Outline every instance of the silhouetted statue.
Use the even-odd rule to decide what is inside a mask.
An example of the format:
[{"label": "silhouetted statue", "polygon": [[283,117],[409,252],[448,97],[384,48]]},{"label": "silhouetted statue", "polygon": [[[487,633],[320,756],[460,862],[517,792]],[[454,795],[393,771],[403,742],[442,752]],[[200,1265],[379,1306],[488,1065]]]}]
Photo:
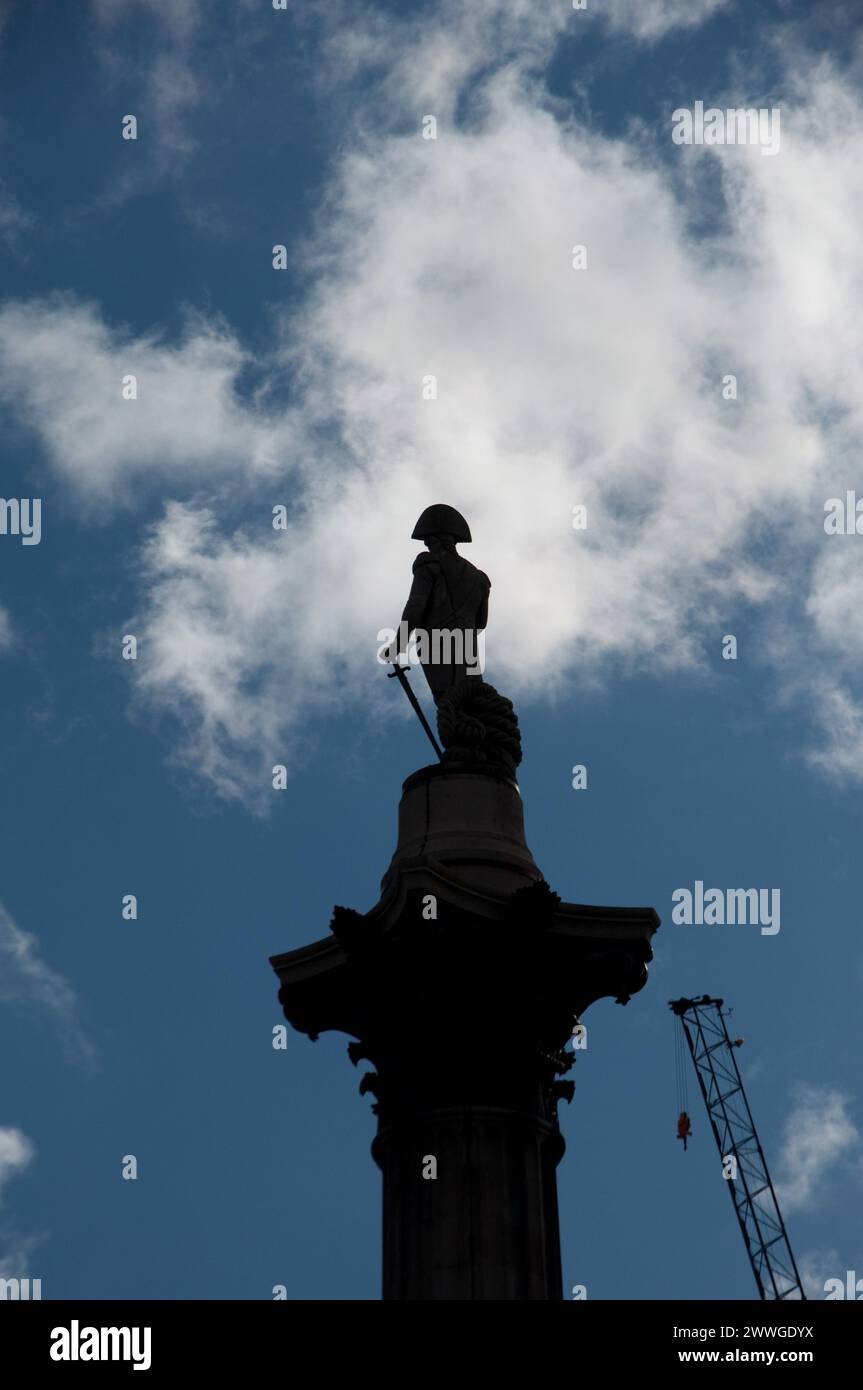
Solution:
[{"label": "silhouetted statue", "polygon": [[[411,588],[396,638],[385,656],[398,666],[398,657],[407,650],[410,633],[416,633],[417,652],[437,708],[437,720],[444,762],[498,767],[512,773],[521,759],[520,733],[512,704],[483,679],[484,653],[481,636],[488,621],[489,578],[456,551],[456,544],[473,541],[468,523],[458,511],[445,504],[435,504],[422,511],[411,536],[424,541],[428,550],[415,558]],[[402,676],[402,682],[424,723],[423,717]]]},{"label": "silhouetted statue", "polygon": [[425,509],[414,527],[411,538],[425,541],[427,551],[417,556],[413,565],[413,582],[402,616],[397,642],[390,651],[391,661],[406,647],[408,636],[416,630],[418,654],[435,702],[462,679],[482,679],[482,665],[478,636],[487,624],[490,581],[486,575],[457,553],[456,544],[472,540],[468,523],[458,511],[444,504],[436,504]]}]

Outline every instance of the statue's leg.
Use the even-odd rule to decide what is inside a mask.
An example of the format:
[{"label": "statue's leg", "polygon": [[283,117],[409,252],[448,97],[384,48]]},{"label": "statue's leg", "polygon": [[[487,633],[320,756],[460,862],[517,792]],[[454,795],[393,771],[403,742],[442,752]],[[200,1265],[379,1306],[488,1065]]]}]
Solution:
[{"label": "statue's leg", "polygon": [[[467,674],[467,667],[463,664],[430,664],[423,664],[423,670],[436,705],[443,695],[451,691]],[[472,677],[474,681],[479,677]]]}]

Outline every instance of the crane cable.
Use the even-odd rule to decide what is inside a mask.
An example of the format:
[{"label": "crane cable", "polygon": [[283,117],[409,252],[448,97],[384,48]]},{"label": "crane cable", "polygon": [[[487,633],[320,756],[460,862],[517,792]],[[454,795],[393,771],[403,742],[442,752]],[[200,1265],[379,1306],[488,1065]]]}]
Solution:
[{"label": "crane cable", "polygon": [[678,1115],[688,1112],[688,1070],[686,1050],[682,1019],[672,1013],[672,1020],[674,1032],[674,1050],[677,1111]]}]

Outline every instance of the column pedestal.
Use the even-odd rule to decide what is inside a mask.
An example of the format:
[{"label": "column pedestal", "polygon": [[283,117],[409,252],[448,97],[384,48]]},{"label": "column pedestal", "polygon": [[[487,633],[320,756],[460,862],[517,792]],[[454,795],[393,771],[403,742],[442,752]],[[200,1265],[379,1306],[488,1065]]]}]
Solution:
[{"label": "column pedestal", "polygon": [[287,1020],[313,1039],[330,1028],[353,1036],[348,1055],[375,1068],[362,1076],[359,1092],[373,1094],[379,1129],[371,1151],[383,1174],[384,1299],[556,1301],[563,1298],[555,1170],[565,1150],[556,1115],[559,1101],[572,1098],[572,1054],[564,1049],[576,1021],[595,1000],[609,995],[622,1004],[646,982],[651,938],[660,921],[652,908],[595,907],[563,902],[545,882],[525,842],[520,793],[508,777],[436,765],[413,775],[404,783],[396,851],[383,880],[381,900],[367,913],[336,906],[329,938],[271,959],[281,985],[279,996]]}]

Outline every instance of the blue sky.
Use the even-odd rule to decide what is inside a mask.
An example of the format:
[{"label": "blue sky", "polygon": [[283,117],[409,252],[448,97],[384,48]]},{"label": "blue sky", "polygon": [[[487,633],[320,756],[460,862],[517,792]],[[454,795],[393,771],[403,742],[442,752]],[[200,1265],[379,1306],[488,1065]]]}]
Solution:
[{"label": "blue sky", "polygon": [[[603,1000],[589,1012],[559,1179],[565,1288],[582,1282],[593,1299],[753,1298],[755,1289],[704,1117],[696,1104],[689,1152],[677,1144],[670,998],[707,991],[732,1003],[749,1097],[810,1290],[863,1265],[858,1012],[863,970],[858,924],[863,720],[860,536],[826,536],[824,502],[862,484],[859,380],[863,123],[860,28],[852,5],[708,1],[535,6],[524,2],[338,5],[109,0],[64,7],[37,1],[0,7],[0,400],[3,498],[42,498],[41,543],[0,534],[0,664],[4,717],[0,915],[0,1274],[41,1277],[45,1298],[271,1298],[369,1299],[380,1296],[380,1178],[368,1152],[375,1124],[340,1035],[270,1046],[280,1016],[268,957],[325,935],[334,902],[370,908],[393,848],[401,781],[426,760],[421,734],[374,660],[377,629],[396,621],[406,595],[418,510],[444,498],[468,514],[476,541],[467,554],[492,577],[487,676],[517,702],[526,753],[520,773],[529,845],[550,883],[568,901],[654,905],[662,918],[649,985],[625,1009]],[[781,151],[674,146],[670,113],[695,103],[781,108]],[[709,886],[781,888],[781,931],[672,924],[672,892],[699,879]],[[588,245],[588,271],[570,268],[572,244]],[[739,400],[722,401],[722,374],[738,376]],[[121,401],[124,374],[138,375],[139,400]],[[137,662],[120,658],[125,633],[139,637]],[[588,790],[572,791],[573,764],[588,766]],[[572,530],[571,506],[584,502],[588,531]],[[125,114],[138,115],[138,140],[120,138]],[[288,532],[272,530],[275,504],[288,507]],[[138,1157],[138,1181],[120,1177],[125,1154]],[[274,764],[288,766],[287,789],[271,790]],[[438,399],[422,401],[424,374],[438,377]],[[120,917],[127,893],[139,899],[138,921]],[[738,637],[737,661],[721,659],[726,633]],[[273,245],[286,245],[288,269],[272,269]],[[419,134],[427,113],[438,119],[436,142]]]}]

